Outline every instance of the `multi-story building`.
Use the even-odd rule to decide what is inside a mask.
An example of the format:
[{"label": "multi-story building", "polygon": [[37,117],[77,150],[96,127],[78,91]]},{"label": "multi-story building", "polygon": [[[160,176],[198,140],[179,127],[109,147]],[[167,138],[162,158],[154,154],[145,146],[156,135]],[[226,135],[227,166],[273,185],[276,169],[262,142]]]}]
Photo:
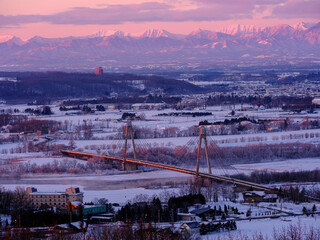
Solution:
[{"label": "multi-story building", "polygon": [[49,206],[49,207],[54,206],[58,207],[63,208],[67,207],[67,203],[70,202],[83,202],[83,194],[78,187],[73,187],[67,188],[65,192],[38,192],[36,188],[32,187],[28,187],[26,190],[26,194],[27,193],[31,203],[33,207]]},{"label": "multi-story building", "polygon": [[103,71],[102,67],[98,67],[99,68],[95,68],[94,72],[96,76],[97,75],[102,76],[103,75]]}]

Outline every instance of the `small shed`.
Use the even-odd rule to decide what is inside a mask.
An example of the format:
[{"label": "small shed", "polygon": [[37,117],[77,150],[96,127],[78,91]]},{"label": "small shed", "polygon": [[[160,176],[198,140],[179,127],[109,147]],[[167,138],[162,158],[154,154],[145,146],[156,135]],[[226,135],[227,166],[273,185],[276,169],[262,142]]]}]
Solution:
[{"label": "small shed", "polygon": [[94,215],[104,213],[106,213],[106,205],[84,205],[83,211],[83,215],[85,216],[90,215]]},{"label": "small shed", "polygon": [[197,216],[201,218],[205,217],[209,217],[212,216],[213,212],[214,214],[214,210],[209,207],[202,207],[204,208],[195,209],[191,211],[191,213],[196,215]]},{"label": "small shed", "polygon": [[185,223],[181,225],[180,230],[181,234],[187,236],[191,236],[197,234],[201,233],[200,232],[200,223],[196,222],[188,222],[190,223]]}]

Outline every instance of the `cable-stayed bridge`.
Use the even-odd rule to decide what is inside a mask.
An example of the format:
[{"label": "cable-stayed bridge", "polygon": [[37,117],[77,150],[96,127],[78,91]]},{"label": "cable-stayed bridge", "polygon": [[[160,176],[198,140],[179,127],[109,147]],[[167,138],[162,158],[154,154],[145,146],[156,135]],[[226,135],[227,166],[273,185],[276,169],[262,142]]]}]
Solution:
[{"label": "cable-stayed bridge", "polygon": [[[86,160],[93,158],[97,158],[102,159],[106,161],[117,161],[122,163],[123,170],[135,170],[137,165],[141,165],[163,169],[169,170],[192,175],[213,180],[233,184],[242,187],[255,190],[259,190],[271,193],[280,193],[278,189],[251,182],[241,180],[222,175],[212,174],[208,151],[208,145],[206,133],[204,126],[200,126],[200,130],[198,142],[197,157],[196,169],[194,170],[172,165],[144,160],[137,159],[136,155],[136,149],[132,125],[130,120],[127,120],[125,132],[125,139],[123,153],[122,157],[102,155],[90,153],[79,152],[64,150],[61,152],[66,156]],[[207,165],[208,169],[208,173],[201,172],[199,171],[200,153],[202,149],[202,142],[204,142],[204,151]],[[127,158],[127,154],[128,138],[129,134],[131,136],[132,146],[133,158]]]}]

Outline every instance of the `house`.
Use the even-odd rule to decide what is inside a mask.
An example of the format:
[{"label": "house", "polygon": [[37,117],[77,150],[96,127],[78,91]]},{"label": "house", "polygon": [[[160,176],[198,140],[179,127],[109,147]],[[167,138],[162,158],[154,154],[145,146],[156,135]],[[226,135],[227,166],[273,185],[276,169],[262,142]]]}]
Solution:
[{"label": "house", "polygon": [[312,104],[319,105],[320,105],[320,98],[318,97],[317,97],[312,100]]},{"label": "house", "polygon": [[179,230],[181,233],[181,235],[186,236],[190,236],[195,235],[200,233],[200,223],[196,222],[188,222],[190,223],[186,223],[182,224]]},{"label": "house", "polygon": [[262,202],[276,202],[278,198],[277,194],[267,194],[263,191],[245,191],[247,192],[243,192],[243,196],[245,204],[246,203],[250,203],[257,202],[255,203]]},{"label": "house", "polygon": [[106,213],[106,205],[84,205],[83,210],[83,215],[85,216],[90,215],[94,215],[104,213]]},{"label": "house", "polygon": [[53,134],[56,132],[54,130],[50,129],[40,129],[42,130],[37,130],[37,135],[42,135]]},{"label": "house", "polygon": [[202,207],[204,208],[195,209],[191,211],[191,213],[201,218],[206,218],[212,216],[214,212],[214,210],[209,207]]},{"label": "house", "polygon": [[255,203],[262,202],[264,201],[265,193],[264,191],[245,191],[247,192],[243,192],[243,198],[245,203]]},{"label": "house", "polygon": [[95,68],[94,71],[95,75],[100,76],[104,75],[103,74],[103,70],[102,67],[97,67],[99,68]]},{"label": "house", "polygon": [[68,202],[67,205],[68,209],[72,211],[71,212],[77,215],[80,215],[81,212],[83,207],[82,202],[78,201],[74,201],[72,202]]},{"label": "house", "polygon": [[83,203],[79,201],[75,201],[71,202],[68,202],[68,208],[71,208],[71,211],[77,215],[80,215],[81,212],[83,216],[89,216],[106,213],[106,205],[83,205]]}]

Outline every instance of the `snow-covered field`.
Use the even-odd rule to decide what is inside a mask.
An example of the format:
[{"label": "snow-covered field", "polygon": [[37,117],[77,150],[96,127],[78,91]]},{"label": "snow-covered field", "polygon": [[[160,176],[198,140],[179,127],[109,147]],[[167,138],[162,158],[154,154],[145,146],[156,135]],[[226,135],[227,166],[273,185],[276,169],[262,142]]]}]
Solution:
[{"label": "snow-covered field", "polygon": [[[169,186],[168,182],[177,184],[190,180],[190,175],[164,170],[158,170],[134,173],[121,173],[115,169],[108,172],[82,175],[62,174],[38,174],[22,176],[18,179],[10,179],[0,178],[0,186],[13,190],[18,186],[27,187],[31,186],[35,187],[40,191],[62,191],[71,186],[78,186],[84,194],[84,202],[90,202],[100,198],[106,198],[111,203],[115,202],[123,204],[129,201],[144,201],[158,195],[163,202],[174,193],[179,194],[180,188],[157,188],[153,186]],[[96,153],[110,153],[114,145],[117,144],[122,147],[118,140],[105,140],[110,136],[119,133],[126,123],[112,121],[120,118],[125,111],[109,110],[92,114],[74,115],[65,115],[72,112],[65,112],[59,111],[59,105],[50,105],[55,115],[47,116],[28,116],[32,119],[53,120],[68,125],[68,132],[87,121],[93,125],[93,140],[74,140],[77,150]],[[160,110],[146,110],[128,111],[144,116],[145,120],[132,121],[133,127],[147,128],[153,131],[162,130],[173,127],[185,130],[198,125],[200,121],[214,122],[232,118],[230,114],[234,106],[217,106],[204,109],[185,110],[182,112],[212,112],[210,116],[195,117],[189,116],[159,116],[159,114],[177,112],[177,110],[170,109]],[[208,137],[208,141],[214,141],[219,147],[230,146],[243,146],[262,143],[271,144],[300,142],[307,143],[320,143],[320,129],[278,132],[253,133],[240,135],[224,135]],[[219,237],[244,235],[253,236],[260,233],[272,239],[273,229],[299,223],[308,226],[320,226],[320,216],[310,217],[303,216],[272,219],[256,219],[251,221],[245,220],[237,222],[238,230],[230,232],[215,233],[201,237],[204,239],[215,239]],[[237,164],[226,170],[212,165],[214,174],[225,174],[250,173],[256,170],[263,170],[275,172],[311,170],[320,168],[320,158],[305,158],[303,159],[292,159],[254,164]],[[20,142],[0,144],[0,165],[6,165],[24,163],[40,165],[61,161],[79,163],[84,163],[83,161],[57,156],[51,156],[44,152],[28,153],[19,153],[14,149],[21,148],[24,144],[22,140]],[[241,105],[235,105],[236,114],[233,118],[245,116],[254,119],[289,119],[293,122],[298,123],[305,121],[307,116],[309,121],[320,117],[320,112],[312,114],[291,114],[278,109],[253,109],[245,111],[239,111]],[[194,137],[161,138],[136,140],[136,147],[148,145],[156,147],[168,147],[172,148],[188,145],[192,141],[195,148],[199,139],[196,133]],[[235,203],[239,210],[245,212],[252,207],[253,216],[261,214],[270,206],[265,205],[253,206]],[[301,212],[303,205],[291,205],[287,203],[282,206],[286,211]],[[20,110],[20,114],[31,106],[24,105],[8,106],[1,106],[1,109],[15,108]],[[69,145],[69,138],[61,138],[50,141],[50,144],[62,144]],[[200,171],[207,172],[205,165],[201,164]],[[0,137],[7,137],[8,133],[1,133]],[[196,159],[193,166],[189,166],[190,169],[195,169]]]},{"label": "snow-covered field", "polygon": [[233,165],[233,167],[237,169],[239,171],[243,170],[252,171],[265,171],[272,172],[299,171],[308,171],[318,169],[320,169],[320,158],[307,158],[305,159],[293,159],[281,161],[267,162],[263,163],[245,164]]},{"label": "snow-covered field", "polygon": [[[166,194],[168,198],[175,193],[179,193],[179,189],[175,188],[163,189],[162,188],[158,189],[133,188],[113,190],[91,190],[83,186],[79,185],[75,186],[73,187],[80,187],[80,191],[84,193],[84,202],[90,202],[102,198],[107,198],[109,203],[115,203],[124,204],[128,202],[128,201],[132,201],[136,198],[146,202],[154,197],[159,197],[164,198]],[[40,192],[63,192],[72,185],[52,184],[45,185],[41,184],[32,184],[32,186],[36,188]],[[25,188],[31,186],[28,184],[2,184],[2,186],[9,190],[15,190],[17,186]]]},{"label": "snow-covered field", "polygon": [[291,225],[295,226],[299,226],[299,225],[303,228],[308,232],[311,227],[319,231],[320,221],[320,215],[315,215],[314,217],[310,216],[288,217],[284,218],[270,219],[270,218],[248,221],[250,220],[237,221],[237,230],[228,232],[221,232],[208,234],[200,237],[205,240],[214,239],[249,239],[245,237],[249,237],[251,239],[260,239],[257,237],[261,234],[265,239],[274,239],[273,236],[274,232],[285,232],[282,230],[291,226]]}]

